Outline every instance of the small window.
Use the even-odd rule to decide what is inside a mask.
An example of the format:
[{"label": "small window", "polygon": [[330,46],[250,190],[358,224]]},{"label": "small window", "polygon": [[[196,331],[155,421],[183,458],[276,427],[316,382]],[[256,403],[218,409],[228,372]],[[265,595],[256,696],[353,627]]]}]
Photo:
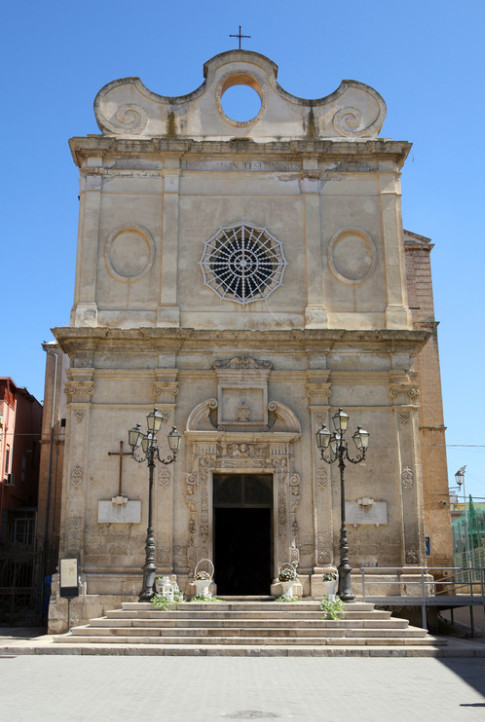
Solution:
[{"label": "small window", "polygon": [[33,514],[26,514],[26,515],[18,517],[14,520],[13,539],[14,543],[24,545],[32,545],[34,540],[34,518]]}]

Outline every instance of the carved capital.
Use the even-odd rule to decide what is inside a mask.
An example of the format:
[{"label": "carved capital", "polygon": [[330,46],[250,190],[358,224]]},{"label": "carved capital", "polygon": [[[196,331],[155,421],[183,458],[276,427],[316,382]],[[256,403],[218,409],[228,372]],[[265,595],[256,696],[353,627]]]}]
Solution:
[{"label": "carved capital", "polygon": [[393,404],[396,405],[412,405],[416,406],[418,404],[420,392],[419,390],[415,373],[401,373],[391,374],[389,385],[389,394]]},{"label": "carved capital", "polygon": [[166,404],[175,404],[178,393],[178,382],[174,382],[156,381],[153,387],[153,398],[155,403]]},{"label": "carved capital", "polygon": [[69,381],[65,387],[65,391],[68,403],[90,403],[94,390],[94,383],[91,381]]},{"label": "carved capital", "polygon": [[328,405],[331,394],[330,383],[312,383],[306,383],[306,392],[309,403],[311,405],[321,406]]}]

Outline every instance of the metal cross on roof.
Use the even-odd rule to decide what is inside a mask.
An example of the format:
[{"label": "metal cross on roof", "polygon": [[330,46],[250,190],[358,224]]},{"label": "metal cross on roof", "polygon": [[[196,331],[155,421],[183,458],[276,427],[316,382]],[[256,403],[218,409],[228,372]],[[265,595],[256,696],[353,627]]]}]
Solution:
[{"label": "metal cross on roof", "polygon": [[249,35],[243,35],[241,32],[241,30],[242,26],[239,26],[239,29],[238,34],[230,34],[229,37],[231,37],[238,38],[239,44],[239,49],[241,49],[241,39],[244,38],[251,38],[251,36]]}]

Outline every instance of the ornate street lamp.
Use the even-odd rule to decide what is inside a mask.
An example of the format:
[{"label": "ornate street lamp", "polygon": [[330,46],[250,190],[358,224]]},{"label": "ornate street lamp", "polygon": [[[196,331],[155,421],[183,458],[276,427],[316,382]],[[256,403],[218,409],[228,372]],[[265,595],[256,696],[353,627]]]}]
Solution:
[{"label": "ornate street lamp", "polygon": [[348,427],[349,417],[341,408],[332,417],[335,430],[334,434],[329,431],[324,424],[316,433],[316,441],[323,461],[330,465],[338,460],[340,475],[341,509],[340,554],[338,594],[343,601],[352,601],[355,597],[352,591],[351,582],[351,568],[349,562],[349,551],[346,524],[345,503],[345,484],[344,480],[345,460],[355,464],[359,463],[365,459],[370,434],[359,426],[352,437],[359,453],[357,457],[353,458],[349,455],[348,446],[344,437]]},{"label": "ornate street lamp", "polygon": [[143,580],[142,589],[139,596],[139,601],[149,601],[155,593],[154,589],[156,570],[154,559],[155,553],[155,544],[153,528],[153,477],[156,459],[165,466],[175,462],[182,436],[174,426],[167,436],[170,449],[172,453],[165,460],[160,457],[157,439],[157,434],[161,427],[163,420],[163,415],[155,408],[147,417],[147,433],[142,432],[140,424],[129,430],[128,434],[132,457],[139,463],[147,462],[149,473],[148,526],[145,547],[146,554],[143,569]]},{"label": "ornate street lamp", "polygon": [[473,543],[470,539],[469,510],[470,505],[468,500],[468,506],[465,487],[465,475],[466,465],[463,465],[455,474],[455,481],[461,491],[462,486],[463,488],[463,506],[465,525],[465,552],[466,566],[471,566]]}]

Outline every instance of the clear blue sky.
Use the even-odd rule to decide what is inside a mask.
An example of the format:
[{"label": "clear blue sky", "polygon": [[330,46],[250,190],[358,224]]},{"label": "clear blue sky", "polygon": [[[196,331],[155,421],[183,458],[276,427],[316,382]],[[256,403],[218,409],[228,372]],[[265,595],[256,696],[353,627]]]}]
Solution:
[{"label": "clear blue sky", "polygon": [[404,3],[348,0],[344,3],[296,1],[195,2],[171,3],[149,0],[86,0],[82,3],[20,0],[4,5],[2,13],[2,109],[0,113],[2,148],[1,197],[2,205],[3,315],[0,375],[7,375],[43,399],[44,354],[41,341],[51,339],[50,327],[68,324],[73,295],[78,205],[78,176],[67,143],[70,136],[99,132],[91,106],[97,92],[107,81],[126,76],[139,76],[150,90],[167,96],[191,92],[202,83],[202,64],[216,54],[237,46],[228,36],[240,26],[253,37],[242,46],[266,55],[279,65],[279,82],[287,91],[302,97],[321,97],[333,92],[344,78],[359,80],[376,88],[387,102],[388,114],[381,136],[414,142],[403,173],[403,216],[405,228],[433,239],[432,262],[439,333],[450,478],[461,465],[467,464],[466,487],[477,497],[485,497],[485,422],[483,368],[484,247],[483,216],[485,188],[481,144],[485,129],[484,66],[485,1],[473,0],[463,2],[408,0]]}]

